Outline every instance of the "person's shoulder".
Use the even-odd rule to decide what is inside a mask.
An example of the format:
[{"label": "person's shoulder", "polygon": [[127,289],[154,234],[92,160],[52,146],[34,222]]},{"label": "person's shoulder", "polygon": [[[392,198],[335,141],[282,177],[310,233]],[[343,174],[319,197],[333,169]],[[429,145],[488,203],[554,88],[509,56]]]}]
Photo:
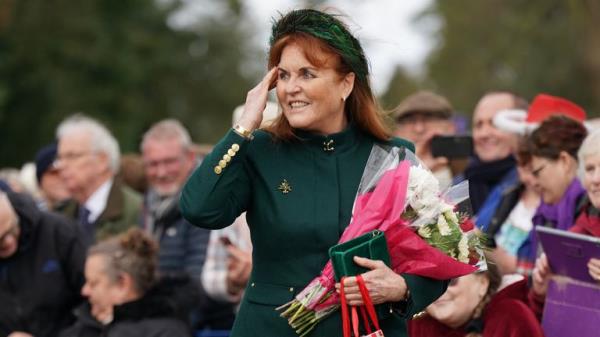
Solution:
[{"label": "person's shoulder", "polygon": [[82,239],[82,233],[81,233],[77,223],[72,219],[68,218],[64,215],[59,213],[46,211],[41,211],[37,228],[38,228],[38,235],[45,238],[47,240],[51,238],[55,241],[58,246],[62,245],[72,241]]},{"label": "person's shoulder", "polygon": [[181,320],[175,317],[150,316],[135,320],[124,320],[116,321],[111,325],[109,333],[110,336],[135,336],[158,337],[172,337],[191,336],[185,323]]},{"label": "person's shoulder", "polygon": [[124,201],[127,206],[136,208],[141,207],[141,206],[143,202],[143,198],[141,194],[134,190],[130,187],[120,181],[119,180],[118,185],[117,185],[121,192],[124,198]]},{"label": "person's shoulder", "polygon": [[254,143],[273,142],[274,138],[273,134],[263,129],[258,129],[253,132],[253,136],[252,143]]},{"label": "person's shoulder", "polygon": [[273,153],[273,151],[279,151],[282,149],[282,145],[289,143],[277,138],[275,135],[263,129],[257,129],[253,134],[253,139],[249,143],[250,153]]},{"label": "person's shoulder", "polygon": [[518,299],[508,297],[489,305],[486,309],[486,313],[484,317],[485,325],[484,335],[488,332],[492,332],[489,336],[524,336],[533,337],[544,336],[541,327],[534,313],[526,303]]},{"label": "person's shoulder", "polygon": [[488,305],[488,309],[494,309],[492,310],[487,310],[490,317],[503,316],[522,316],[524,311],[528,311],[530,310],[526,303],[529,289],[526,279],[522,279],[511,284],[505,287],[496,293]]},{"label": "person's shoulder", "polygon": [[398,147],[404,147],[408,149],[413,152],[415,152],[415,147],[413,143],[405,139],[397,137],[392,137],[388,142],[390,145]]}]

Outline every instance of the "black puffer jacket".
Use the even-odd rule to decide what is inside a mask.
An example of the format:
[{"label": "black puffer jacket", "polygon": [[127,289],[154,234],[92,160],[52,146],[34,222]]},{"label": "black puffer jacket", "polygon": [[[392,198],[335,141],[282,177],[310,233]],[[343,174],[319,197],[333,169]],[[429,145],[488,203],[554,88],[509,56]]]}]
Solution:
[{"label": "black puffer jacket", "polygon": [[85,303],[74,311],[78,321],[74,325],[61,333],[59,337],[166,337],[182,337],[191,336],[191,332],[187,323],[189,308],[195,304],[188,301],[196,296],[185,296],[190,291],[194,292],[194,287],[190,287],[186,281],[168,279],[160,282],[140,299],[122,304],[114,308],[113,321],[106,325],[101,324],[91,314],[90,304]]},{"label": "black puffer jacket", "polygon": [[12,193],[6,193],[18,216],[20,231],[18,250],[7,259],[0,259],[0,336],[4,337],[14,331],[25,331],[37,337],[56,336],[59,330],[73,323],[72,309],[81,303],[80,290],[84,282],[83,271],[86,248],[76,225],[62,216],[39,211],[34,202],[28,196]]}]

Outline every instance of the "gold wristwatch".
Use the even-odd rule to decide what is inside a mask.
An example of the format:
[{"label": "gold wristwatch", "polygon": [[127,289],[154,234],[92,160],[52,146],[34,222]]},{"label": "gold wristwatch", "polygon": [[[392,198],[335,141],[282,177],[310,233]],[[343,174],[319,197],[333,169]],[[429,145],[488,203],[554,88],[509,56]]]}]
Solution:
[{"label": "gold wristwatch", "polygon": [[244,138],[251,140],[253,139],[253,130],[249,130],[245,128],[238,124],[237,124],[233,127],[233,131]]}]

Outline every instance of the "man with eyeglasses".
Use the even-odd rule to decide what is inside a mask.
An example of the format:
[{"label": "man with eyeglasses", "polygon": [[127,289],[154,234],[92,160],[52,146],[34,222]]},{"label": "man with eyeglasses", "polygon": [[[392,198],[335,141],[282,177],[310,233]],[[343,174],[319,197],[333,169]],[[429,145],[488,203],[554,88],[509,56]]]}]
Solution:
[{"label": "man with eyeglasses", "polygon": [[72,323],[74,318],[71,313],[72,309],[82,301],[80,290],[84,283],[83,271],[86,247],[81,232],[74,223],[59,215],[40,211],[30,197],[12,192],[0,192],[0,336],[57,336],[59,331]]},{"label": "man with eyeglasses", "polygon": [[65,214],[78,221],[89,239],[93,241],[102,239],[120,233],[137,224],[142,200],[139,194],[123,184],[117,176],[119,168],[120,156],[119,146],[113,135],[99,122],[91,118],[78,114],[64,120],[58,127],[57,131],[58,145],[56,166],[64,183],[75,202],[65,208]]},{"label": "man with eyeglasses", "polygon": [[[226,329],[231,327],[233,319],[233,307],[229,304],[213,302],[205,293],[201,285],[201,279],[206,257],[210,231],[190,224],[183,218],[179,206],[179,198],[182,187],[197,164],[197,158],[192,149],[192,143],[188,132],[178,120],[167,119],[154,124],[144,135],[140,148],[144,164],[144,168],[149,188],[144,197],[142,227],[159,241],[159,271],[163,277],[180,276],[189,277],[203,294],[199,297],[193,324],[198,328]],[[221,325],[220,319],[225,319],[227,324]]]}]

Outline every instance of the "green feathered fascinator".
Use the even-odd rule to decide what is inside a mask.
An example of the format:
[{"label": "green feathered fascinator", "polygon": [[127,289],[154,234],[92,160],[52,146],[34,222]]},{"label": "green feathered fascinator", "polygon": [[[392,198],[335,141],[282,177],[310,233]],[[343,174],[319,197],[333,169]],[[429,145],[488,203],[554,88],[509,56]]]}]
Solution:
[{"label": "green feathered fascinator", "polygon": [[347,63],[356,75],[359,81],[366,83],[369,71],[367,61],[362,48],[358,40],[353,36],[342,22],[333,16],[313,9],[301,9],[289,12],[273,24],[270,45],[272,47],[274,43],[284,36],[298,32],[306,33],[322,40],[338,51],[345,63]]}]

